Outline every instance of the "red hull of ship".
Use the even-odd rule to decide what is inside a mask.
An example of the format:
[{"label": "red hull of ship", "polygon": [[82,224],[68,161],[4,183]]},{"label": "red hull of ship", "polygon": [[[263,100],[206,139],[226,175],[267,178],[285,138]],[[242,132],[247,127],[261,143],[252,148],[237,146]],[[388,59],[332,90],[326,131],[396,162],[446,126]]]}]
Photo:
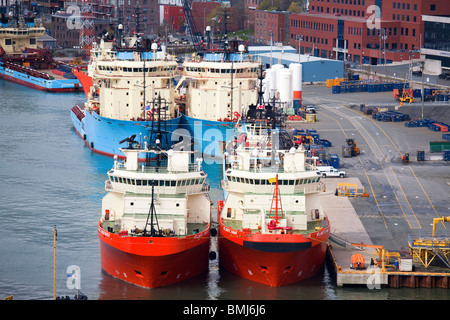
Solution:
[{"label": "red hull of ship", "polygon": [[133,284],[147,288],[153,288],[167,286],[196,276],[206,271],[209,265],[209,227],[203,232],[181,238],[173,237],[140,237],[122,236],[107,232],[99,226],[99,233],[102,269],[111,276]]},{"label": "red hull of ship", "polygon": [[274,287],[282,286],[298,282],[314,275],[321,271],[326,257],[327,243],[329,236],[329,225],[321,230],[310,234],[306,236],[290,234],[281,235],[277,234],[268,234],[246,233],[232,229],[223,225],[221,220],[219,232],[219,260],[222,267],[230,272],[246,279]]},{"label": "red hull of ship", "polygon": [[92,77],[87,74],[76,68],[73,69],[73,74],[74,74],[81,84],[83,88],[85,94],[87,99],[91,87],[93,84],[93,82]]},{"label": "red hull of ship", "polygon": [[41,86],[34,84],[18,79],[17,78],[2,74],[0,74],[0,78],[16,83],[22,85],[38,90],[50,92],[73,92],[78,91],[78,88],[72,87],[74,88],[54,88],[54,89]]}]

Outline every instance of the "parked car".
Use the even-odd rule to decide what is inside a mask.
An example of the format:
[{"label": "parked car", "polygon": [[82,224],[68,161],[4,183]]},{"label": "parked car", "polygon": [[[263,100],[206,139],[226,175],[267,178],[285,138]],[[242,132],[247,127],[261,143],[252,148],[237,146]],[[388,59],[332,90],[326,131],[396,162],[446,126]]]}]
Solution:
[{"label": "parked car", "polygon": [[321,166],[317,167],[318,171],[316,173],[324,178],[329,177],[337,177],[344,178],[345,176],[345,172],[343,171],[338,170],[331,166]]},{"label": "parked car", "polygon": [[446,79],[446,80],[450,77],[450,73],[442,73],[437,77],[440,79]]},{"label": "parked car", "polygon": [[422,76],[422,71],[413,71],[412,74],[413,76],[417,76],[418,77]]}]

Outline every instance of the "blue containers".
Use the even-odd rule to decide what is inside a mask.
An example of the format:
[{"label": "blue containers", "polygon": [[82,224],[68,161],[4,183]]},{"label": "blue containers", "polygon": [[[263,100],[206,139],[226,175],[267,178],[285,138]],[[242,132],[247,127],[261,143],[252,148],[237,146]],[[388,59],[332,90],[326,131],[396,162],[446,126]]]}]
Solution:
[{"label": "blue containers", "polygon": [[425,159],[425,154],[424,150],[417,150],[417,161],[424,161]]},{"label": "blue containers", "polygon": [[422,94],[421,93],[421,89],[414,89],[413,92],[413,97],[416,98],[420,98]]},{"label": "blue containers", "polygon": [[332,93],[335,94],[339,94],[341,91],[341,86],[337,85],[336,86],[332,86]]},{"label": "blue containers", "polygon": [[450,150],[445,150],[443,153],[443,160],[446,161],[450,161]]}]

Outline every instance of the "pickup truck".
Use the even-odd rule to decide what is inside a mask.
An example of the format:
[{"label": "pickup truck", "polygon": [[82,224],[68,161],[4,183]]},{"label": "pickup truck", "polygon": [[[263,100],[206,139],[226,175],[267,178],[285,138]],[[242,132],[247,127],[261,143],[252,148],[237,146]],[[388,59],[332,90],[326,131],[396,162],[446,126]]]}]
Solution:
[{"label": "pickup truck", "polygon": [[324,168],[318,167],[317,175],[322,175],[323,178],[328,177],[338,177],[343,178],[345,177],[345,173],[344,171],[340,171],[332,167],[322,167]]}]

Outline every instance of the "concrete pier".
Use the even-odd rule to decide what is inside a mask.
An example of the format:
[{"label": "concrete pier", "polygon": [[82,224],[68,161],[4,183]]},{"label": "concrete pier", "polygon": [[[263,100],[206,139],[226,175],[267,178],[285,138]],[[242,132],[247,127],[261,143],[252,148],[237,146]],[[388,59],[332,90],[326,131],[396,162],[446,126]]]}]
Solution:
[{"label": "concrete pier", "polygon": [[[361,182],[356,178],[328,178],[322,180],[325,184],[326,188],[322,195],[322,206],[330,221],[332,234],[342,241],[339,244],[334,242],[330,239],[329,243],[328,258],[334,272],[337,286],[352,285],[356,285],[367,286],[369,289],[378,288],[385,286],[397,288],[407,287],[412,288],[424,287],[429,288],[450,288],[450,274],[445,272],[430,272],[421,268],[417,268],[420,270],[404,272],[395,269],[382,272],[379,266],[370,265],[374,248],[353,247],[348,244],[353,243],[361,243],[371,245],[373,244],[368,234],[348,197],[336,196],[335,193],[337,183],[354,183],[362,187]],[[355,253],[361,253],[364,257],[366,265],[366,270],[357,270],[350,268],[351,262],[351,256]]]}]

